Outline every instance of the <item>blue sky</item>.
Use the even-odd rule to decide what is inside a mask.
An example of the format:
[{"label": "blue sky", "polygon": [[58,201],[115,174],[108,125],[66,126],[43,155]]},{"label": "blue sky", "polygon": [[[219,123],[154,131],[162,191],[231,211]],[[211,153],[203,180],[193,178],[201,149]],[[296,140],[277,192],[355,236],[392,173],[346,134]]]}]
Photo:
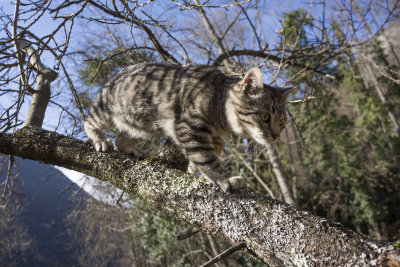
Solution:
[{"label": "blue sky", "polygon": [[[321,6],[309,4],[299,1],[292,1],[288,0],[280,1],[271,1],[263,2],[268,6],[264,17],[262,27],[264,39],[271,47],[278,41],[275,31],[281,29],[279,19],[282,19],[282,14],[301,7],[306,9],[311,8],[311,12],[315,17],[319,18],[321,11]],[[165,12],[165,7],[161,4],[151,6],[152,11],[151,13],[154,18],[164,21],[172,22],[176,24],[191,25],[193,20],[192,16],[194,12],[176,10]],[[69,52],[73,51],[80,46],[80,42],[90,41],[85,39],[85,35],[89,38],[92,33],[104,32],[104,27],[90,23],[81,20],[74,25],[73,38],[70,43]],[[30,29],[34,34],[40,37],[47,35],[55,29],[58,25],[60,21],[54,21],[47,12],[37,23],[33,25]],[[52,94],[61,93],[57,97],[57,101],[64,102],[63,104],[70,105],[70,91],[67,84],[63,82],[56,81],[52,83]],[[61,110],[50,103],[47,109],[45,120],[43,128],[50,130],[54,130],[57,124]],[[44,52],[41,59],[44,64],[51,67],[57,63],[53,55],[48,52]],[[67,176],[75,182],[79,184],[82,179],[82,174],[64,169],[60,170]],[[0,7],[6,14],[12,14],[14,7],[10,0],[0,0]],[[7,107],[13,103],[14,99],[8,95],[0,96],[0,105]],[[77,71],[80,66],[76,66],[67,60],[65,62],[71,73],[76,79]],[[117,26],[113,30],[125,31],[125,36],[128,40],[130,37],[128,26]],[[21,110],[21,120],[25,115],[30,101],[30,97],[26,97],[25,103]],[[93,191],[91,181],[86,184],[88,192]],[[66,37],[60,32],[56,39],[62,40]],[[135,32],[135,37],[139,38],[144,33],[140,32]],[[159,1],[157,2],[170,4],[170,1]],[[4,36],[4,31],[0,31],[0,36]],[[20,20],[19,24],[23,26],[24,21]],[[81,135],[82,139],[86,139],[85,135]],[[9,87],[16,89],[14,84]],[[268,83],[267,78],[263,81]],[[248,23],[245,20],[241,23]],[[80,39],[73,39],[77,36]],[[64,75],[60,74],[60,79]],[[65,127],[70,127],[66,123]],[[81,85],[77,82],[76,85]]]},{"label": "blue sky", "polygon": [[[310,9],[313,16],[319,18],[321,11],[321,5],[315,5],[301,1],[288,0],[278,1],[267,0],[259,3],[265,3],[266,7],[266,11],[263,17],[263,23],[259,25],[262,29],[264,39],[263,44],[268,43],[272,48],[278,40],[278,36],[275,31],[281,29],[279,19],[282,19],[282,14],[301,7],[305,8],[306,10]],[[193,19],[194,11],[179,11],[177,8],[167,11],[166,7],[171,5],[171,1],[156,1],[147,7],[146,11],[161,22],[168,23],[172,22],[176,25],[183,26],[193,24]],[[69,47],[69,52],[73,51],[85,42],[85,37],[89,41],[93,33],[104,32],[104,26],[81,20],[75,22],[73,34]],[[33,25],[30,29],[33,33],[40,37],[47,35],[55,29],[58,25],[60,20],[54,21],[48,13],[45,13],[41,19]],[[70,100],[70,91],[66,83],[59,83],[63,74],[60,74],[60,78],[56,81],[52,83],[53,95],[58,94],[57,101],[62,101],[66,99]],[[60,109],[50,104],[47,111],[45,121],[44,128],[52,130],[57,126]],[[41,57],[42,62],[46,65],[52,67],[57,63],[53,55],[45,51]],[[12,14],[14,7],[11,0],[0,0],[0,6],[6,14]],[[120,25],[112,28],[121,32],[126,39],[130,40],[130,27]],[[75,77],[80,66],[72,65],[69,60],[65,60],[65,64],[69,67],[69,71]],[[1,105],[7,106],[15,100],[7,96],[0,97]],[[27,97],[22,110],[24,116],[31,97]],[[143,32],[134,30],[134,36],[139,39],[143,37]],[[61,30],[56,37],[60,43],[65,37]],[[207,12],[223,12],[223,9],[207,10]],[[23,14],[18,24],[24,26]],[[137,12],[141,18],[147,18],[143,13]],[[174,41],[170,41],[169,45],[178,47]],[[200,60],[195,57],[195,63],[205,63]],[[92,12],[90,7],[86,7],[86,12]],[[73,7],[70,11],[71,13],[79,7]],[[234,15],[235,10],[231,9],[231,14]],[[0,31],[0,36],[4,35],[4,31]],[[169,51],[174,54],[174,48]],[[268,83],[268,78],[263,81]],[[240,23],[247,23],[245,20]],[[178,35],[183,33],[174,33]],[[165,33],[162,38],[165,38]],[[58,3],[58,1],[53,2]]]}]

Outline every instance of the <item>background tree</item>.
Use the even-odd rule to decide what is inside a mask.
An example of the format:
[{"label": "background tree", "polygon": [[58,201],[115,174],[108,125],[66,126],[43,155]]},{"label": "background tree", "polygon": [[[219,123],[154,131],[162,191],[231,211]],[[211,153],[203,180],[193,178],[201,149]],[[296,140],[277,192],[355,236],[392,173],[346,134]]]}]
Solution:
[{"label": "background tree", "polygon": [[17,170],[8,167],[8,163],[5,156],[0,158],[1,172],[2,176],[8,177],[8,182],[7,180],[3,182],[0,193],[0,214],[1,218],[0,223],[0,234],[2,237],[0,241],[0,262],[5,265],[14,266],[23,262],[27,255],[35,250],[35,242],[33,237],[29,235],[25,225],[19,218],[20,213],[26,200],[21,193],[18,184],[12,184],[16,181],[15,176],[18,176]]}]

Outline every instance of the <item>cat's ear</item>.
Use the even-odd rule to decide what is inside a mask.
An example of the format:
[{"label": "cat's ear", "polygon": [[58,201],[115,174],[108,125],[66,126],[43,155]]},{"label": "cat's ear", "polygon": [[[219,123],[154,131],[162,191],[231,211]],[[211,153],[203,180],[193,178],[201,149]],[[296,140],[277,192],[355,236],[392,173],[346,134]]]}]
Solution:
[{"label": "cat's ear", "polygon": [[244,94],[256,94],[261,90],[263,90],[263,80],[261,70],[258,68],[251,68],[246,74],[242,81],[241,92]]}]

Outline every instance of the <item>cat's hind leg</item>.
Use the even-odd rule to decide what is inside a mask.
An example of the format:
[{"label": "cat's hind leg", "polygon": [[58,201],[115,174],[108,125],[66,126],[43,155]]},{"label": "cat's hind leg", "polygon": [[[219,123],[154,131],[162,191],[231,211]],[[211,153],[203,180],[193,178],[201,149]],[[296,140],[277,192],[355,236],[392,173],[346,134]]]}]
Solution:
[{"label": "cat's hind leg", "polygon": [[137,143],[138,141],[137,139],[133,139],[129,137],[122,133],[117,137],[117,138],[115,142],[116,145],[119,150],[123,152],[128,154],[132,154],[136,157],[140,158],[144,155],[142,151],[137,147]]}]

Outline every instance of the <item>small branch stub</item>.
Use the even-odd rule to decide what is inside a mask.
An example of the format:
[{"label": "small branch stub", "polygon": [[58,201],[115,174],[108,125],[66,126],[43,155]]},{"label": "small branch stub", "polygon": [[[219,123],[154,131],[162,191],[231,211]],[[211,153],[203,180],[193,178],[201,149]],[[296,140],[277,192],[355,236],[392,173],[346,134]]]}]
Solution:
[{"label": "small branch stub", "polygon": [[194,235],[199,232],[201,231],[198,229],[192,228],[194,227],[189,227],[187,230],[177,236],[177,240],[181,241],[190,237]]}]

